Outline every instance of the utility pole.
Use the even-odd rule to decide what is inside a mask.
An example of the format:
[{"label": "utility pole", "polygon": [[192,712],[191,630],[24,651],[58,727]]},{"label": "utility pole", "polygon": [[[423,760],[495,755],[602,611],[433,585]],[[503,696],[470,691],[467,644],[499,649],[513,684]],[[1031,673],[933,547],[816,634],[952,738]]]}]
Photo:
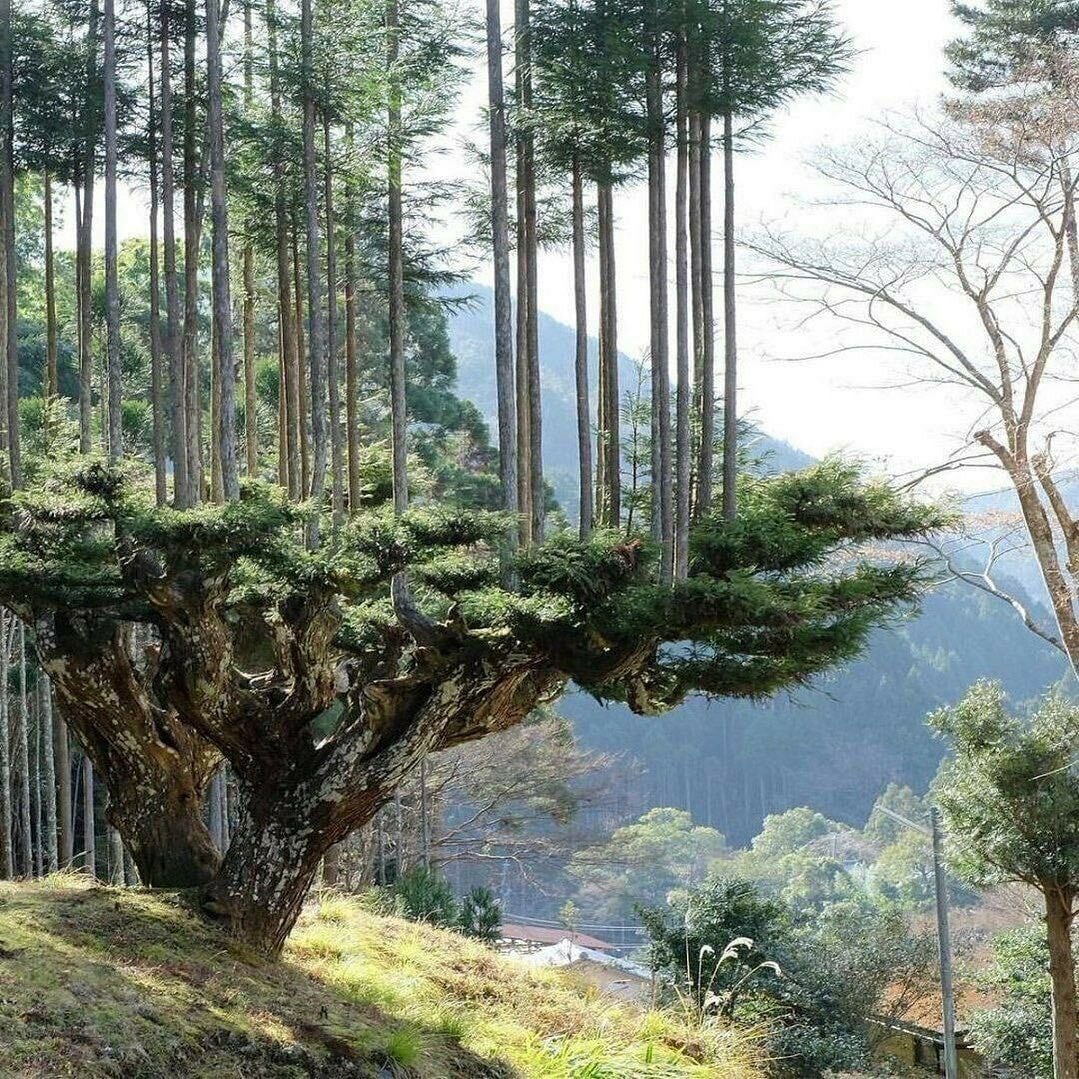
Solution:
[{"label": "utility pole", "polygon": [[948,897],[941,856],[941,842],[939,818],[939,810],[934,806],[930,810],[931,828],[927,828],[879,804],[875,808],[894,820],[931,838],[933,852],[935,895],[942,1002],[945,1079],[959,1079],[955,1024],[955,1007],[952,971],[952,956],[948,912]]}]

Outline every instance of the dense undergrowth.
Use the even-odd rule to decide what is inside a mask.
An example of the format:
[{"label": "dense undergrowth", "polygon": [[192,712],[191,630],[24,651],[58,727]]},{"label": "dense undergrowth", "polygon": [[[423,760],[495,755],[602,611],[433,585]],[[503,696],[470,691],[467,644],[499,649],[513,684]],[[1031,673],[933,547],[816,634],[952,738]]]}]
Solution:
[{"label": "dense undergrowth", "polygon": [[290,940],[282,963],[268,964],[235,948],[223,935],[199,921],[172,894],[99,887],[64,874],[37,883],[0,884],[0,1076],[121,1076],[125,1079],[372,1076],[382,1079],[467,1079],[471,1077],[550,1077],[554,1079],[658,1079],[713,1076],[754,1079],[761,1075],[759,1044],[749,1032],[730,1029],[699,1030],[676,1017],[612,1004],[557,972],[534,972],[454,933],[370,913],[357,900],[327,895],[309,905]]}]

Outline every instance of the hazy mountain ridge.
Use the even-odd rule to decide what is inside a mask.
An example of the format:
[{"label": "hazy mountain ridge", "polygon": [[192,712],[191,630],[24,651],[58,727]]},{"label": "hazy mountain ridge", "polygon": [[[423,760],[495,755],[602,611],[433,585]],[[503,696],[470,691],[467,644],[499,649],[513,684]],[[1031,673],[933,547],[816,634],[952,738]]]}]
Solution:
[{"label": "hazy mountain ridge", "polygon": [[[541,312],[538,325],[542,363],[543,453],[545,472],[560,501],[572,515],[577,505],[578,448],[575,403],[575,333],[573,328]],[[474,403],[487,419],[493,439],[497,441],[497,404],[493,362],[493,293],[487,286],[471,283],[446,292],[445,296],[459,302],[448,320],[450,344],[458,363],[458,394]],[[781,440],[763,434],[754,445],[755,454],[763,456],[769,469],[785,470],[807,466],[814,459]],[[620,385],[623,396],[637,387],[637,365],[631,356],[620,352]],[[589,337],[589,383],[594,411],[598,369],[598,339]]]},{"label": "hazy mountain ridge", "polygon": [[[641,808],[667,804],[690,809],[698,820],[718,827],[732,842],[743,843],[758,832],[763,815],[806,803],[831,816],[860,826],[881,789],[893,779],[924,790],[946,749],[924,726],[927,713],[955,700],[978,678],[998,678],[1017,701],[1037,695],[1066,674],[1066,664],[1053,649],[1030,634],[1003,603],[968,586],[952,583],[926,596],[921,613],[875,633],[865,655],[847,667],[821,678],[813,689],[763,703],[691,701],[664,718],[641,719],[622,707],[603,707],[582,694],[568,694],[561,705],[585,745],[650,762],[633,787]],[[544,455],[548,476],[570,512],[576,505],[577,446],[574,401],[574,336],[573,329],[544,314],[539,325],[543,369]],[[467,286],[454,295],[475,297],[470,305],[459,307],[449,320],[450,343],[458,359],[458,392],[493,420],[496,408],[493,360],[491,291],[481,286]],[[758,446],[776,471],[807,466],[813,459],[785,442],[762,435]],[[1005,567],[1020,594],[1039,583],[1019,556]],[[970,499],[972,513],[1009,508],[1007,492]],[[636,385],[636,370],[631,358],[622,356],[623,386]],[[590,340],[591,384],[595,384],[596,341]]]}]

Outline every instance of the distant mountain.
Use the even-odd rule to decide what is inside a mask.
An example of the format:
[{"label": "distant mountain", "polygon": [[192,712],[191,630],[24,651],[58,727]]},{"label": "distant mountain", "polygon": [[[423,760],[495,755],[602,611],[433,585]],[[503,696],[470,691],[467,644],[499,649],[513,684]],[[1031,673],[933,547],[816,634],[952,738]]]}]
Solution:
[{"label": "distant mountain", "polygon": [[[538,326],[542,372],[543,454],[545,473],[561,503],[573,517],[577,510],[578,447],[577,442],[575,372],[575,334],[574,329],[541,312]],[[458,360],[458,393],[479,407],[497,439],[497,407],[493,353],[493,293],[487,286],[471,283],[448,291],[445,295],[459,303],[449,320],[450,345]],[[764,457],[768,468],[780,471],[804,467],[813,459],[782,441],[762,436],[754,447],[754,453]],[[620,353],[620,386],[624,394],[637,386],[637,366],[631,357]],[[598,340],[589,338],[589,382],[594,410],[598,371]]]},{"label": "distant mountain", "polygon": [[[926,714],[959,698],[975,679],[998,678],[1016,701],[1031,698],[1065,676],[1066,665],[1054,650],[1028,632],[1002,603],[968,586],[952,584],[928,595],[921,613],[875,633],[863,658],[818,680],[813,689],[764,703],[691,701],[665,717],[641,719],[622,707],[604,707],[582,693],[567,694],[559,708],[573,720],[578,737],[586,746],[635,758],[644,770],[617,798],[623,817],[657,804],[690,809],[697,820],[718,827],[733,843],[744,843],[758,832],[764,815],[807,804],[833,817],[860,826],[886,783],[897,780],[924,791],[946,749],[925,727]],[[577,461],[572,329],[547,316],[540,317],[543,387],[545,466],[564,505],[574,510]],[[459,292],[475,299],[450,317],[450,339],[459,363],[459,392],[493,419],[496,405],[493,373],[491,292],[478,285]],[[780,441],[762,436],[760,445],[774,470],[805,467],[813,458]],[[972,511],[1007,509],[1006,495],[972,499]],[[635,385],[635,367],[628,357],[621,358],[623,385]],[[1033,580],[1027,568],[1016,562],[1024,584]],[[597,349],[593,340],[589,355],[594,369]]]}]

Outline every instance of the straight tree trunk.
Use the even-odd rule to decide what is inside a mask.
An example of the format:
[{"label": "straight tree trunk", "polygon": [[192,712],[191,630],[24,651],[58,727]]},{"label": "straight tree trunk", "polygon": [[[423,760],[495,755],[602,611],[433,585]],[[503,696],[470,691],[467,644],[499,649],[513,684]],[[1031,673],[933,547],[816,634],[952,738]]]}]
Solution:
[{"label": "straight tree trunk", "polygon": [[[7,416],[6,403],[8,396],[8,369],[6,359],[6,349],[8,318],[8,310],[7,301],[9,289],[9,282],[6,264],[7,235],[6,230],[6,198],[3,175],[4,169],[0,165],[0,472],[7,476],[9,461],[7,449]],[[0,145],[0,156],[4,148]]]},{"label": "straight tree trunk", "polygon": [[10,0],[0,0],[0,76],[0,125],[2,129],[0,152],[0,192],[4,200],[4,274],[6,279],[5,360],[7,372],[7,397],[6,401],[10,479],[14,489],[21,486],[21,461],[18,405],[19,391],[17,315],[17,298],[14,145],[14,80],[12,18]]},{"label": "straight tree trunk", "polygon": [[224,503],[223,474],[221,468],[221,383],[219,340],[220,323],[215,314],[211,317],[211,354],[210,407],[211,434],[209,441],[209,452],[211,500],[216,503]]},{"label": "straight tree trunk", "polygon": [[46,170],[43,177],[44,195],[44,242],[46,321],[46,375],[44,391],[46,397],[51,398],[59,394],[58,373],[58,328],[56,306],[55,263],[53,232],[52,180],[50,172]]},{"label": "straight tree trunk", "polygon": [[29,714],[33,722],[30,727],[33,747],[32,752],[31,781],[31,807],[33,819],[33,861],[35,877],[40,878],[44,875],[45,863],[44,811],[42,801],[42,778],[43,764],[41,720],[35,700],[30,707]]},{"label": "straight tree trunk", "polygon": [[592,479],[592,453],[588,366],[588,337],[585,262],[585,242],[583,175],[579,160],[575,156],[572,174],[572,234],[575,310],[575,377],[580,493],[579,532],[581,539],[587,539],[592,532],[594,513]]},{"label": "straight tree trunk", "polygon": [[84,752],[82,763],[83,840],[83,868],[85,873],[91,877],[96,877],[96,847],[94,769],[90,759]]},{"label": "straight tree trunk", "polygon": [[307,374],[307,350],[304,323],[303,277],[300,256],[299,228],[294,213],[291,217],[292,225],[292,260],[295,315],[294,323],[295,333],[295,370],[298,388],[298,408],[297,417],[300,454],[302,498],[308,497],[311,489],[311,458],[310,403]]},{"label": "straight tree trunk", "polygon": [[525,225],[523,234],[526,296],[523,301],[526,345],[528,428],[528,466],[530,529],[531,543],[542,543],[545,529],[545,496],[542,454],[542,407],[538,331],[538,254],[536,173],[534,139],[529,121],[533,103],[533,84],[531,62],[530,0],[516,0],[516,34],[520,100],[526,123],[521,136],[521,174],[517,182],[523,185],[522,207]]},{"label": "straight tree trunk", "polygon": [[279,305],[277,341],[278,363],[277,435],[277,473],[278,485],[288,492],[290,485],[288,458],[289,447],[287,403],[285,346],[282,331]]},{"label": "straight tree trunk", "polygon": [[110,824],[107,828],[108,850],[108,880],[114,886],[123,886],[125,882],[124,867],[124,848],[120,833]]},{"label": "straight tree trunk", "polygon": [[[80,452],[86,454],[92,451],[92,399],[93,389],[92,324],[91,289],[92,283],[92,229],[94,198],[96,126],[92,103],[95,96],[91,91],[87,99],[82,133],[83,139],[82,205],[78,226],[80,235],[82,256],[82,270],[80,282]],[[92,89],[96,83],[97,32],[99,13],[98,0],[91,0],[87,36],[87,84]]]},{"label": "straight tree trunk", "polygon": [[735,255],[735,203],[733,137],[733,117],[728,109],[723,117],[724,208],[724,425],[723,460],[723,514],[726,519],[734,520],[737,515],[737,447],[738,425],[737,394],[737,361]]},{"label": "straight tree trunk", "polygon": [[164,3],[160,9],[161,15],[160,50],[161,124],[163,261],[166,303],[166,328],[164,343],[170,382],[171,447],[173,471],[173,500],[176,508],[184,508],[191,504],[187,459],[186,374],[182,339],[179,285],[176,256],[173,116],[171,72],[170,5]]},{"label": "straight tree trunk", "polygon": [[[529,436],[531,413],[529,402],[528,325],[527,316],[528,278],[524,217],[524,194],[519,180],[517,195],[516,261],[515,265],[517,301],[515,326],[516,348],[515,380],[517,435],[516,439],[518,503],[520,524],[519,543],[524,546],[531,545],[532,538],[531,442]],[[521,170],[521,152],[518,146],[517,157],[518,177]]]},{"label": "straight tree trunk", "polygon": [[715,428],[715,383],[711,216],[711,155],[710,118],[703,114],[700,123],[699,173],[700,223],[701,329],[701,378],[700,382],[701,410],[697,508],[699,513],[706,514],[712,507]]},{"label": "straight tree trunk", "polygon": [[401,90],[397,70],[399,47],[399,13],[397,0],[389,0],[386,11],[390,84],[388,123],[388,213],[389,225],[388,248],[390,381],[394,510],[401,514],[408,508],[407,451],[407,412],[405,356],[405,314],[403,244]]},{"label": "straight tree trunk", "polygon": [[108,449],[110,461],[117,462],[123,455],[122,430],[122,375],[120,351],[120,320],[118,274],[117,201],[117,134],[115,0],[104,0],[104,118],[105,140],[105,274],[106,348],[108,396]]},{"label": "straight tree trunk", "polygon": [[[345,251],[345,281],[346,429],[349,509],[352,514],[358,512],[361,500],[360,455],[358,402],[359,386],[358,354],[356,229],[357,221],[354,187],[350,178],[347,189],[348,201],[348,218]],[[346,129],[346,142],[351,163],[354,145],[353,129],[350,122]]]},{"label": "straight tree trunk", "polygon": [[[310,383],[313,450],[310,496],[317,505],[320,501],[324,490],[328,458],[326,343],[324,338],[320,231],[315,133],[316,126],[313,47],[313,23],[312,0],[301,0],[301,33],[303,92],[303,149],[306,232],[306,264],[308,315],[308,346],[310,357]],[[313,514],[308,524],[308,542],[313,547],[317,545],[319,537],[319,515]]]},{"label": "straight tree trunk", "polygon": [[[289,233],[284,170],[276,154],[273,168],[278,297],[279,331],[284,388],[279,400],[279,409],[284,410],[287,482],[290,500],[297,501],[303,498],[300,452],[301,446],[300,398],[296,360],[297,348],[290,287],[291,266],[289,248]],[[266,9],[269,43],[269,62],[272,117],[277,124],[281,121],[281,98],[277,39],[278,20],[275,0],[268,0]]]},{"label": "straight tree trunk", "polygon": [[199,171],[196,116],[198,100],[195,70],[196,30],[197,18],[195,0],[185,0],[184,92],[185,96],[184,158],[183,165],[184,247],[185,292],[184,296],[183,351],[185,374],[186,438],[189,503],[194,504],[203,499],[203,487],[201,432],[201,395],[198,347],[198,309],[199,219],[197,201]]},{"label": "straight tree trunk", "polygon": [[154,44],[152,24],[148,13],[147,59],[148,65],[149,116],[148,127],[150,211],[150,246],[149,250],[150,304],[151,390],[156,501],[159,506],[166,505],[168,497],[167,485],[160,307],[160,258],[158,228],[159,186],[157,152],[157,136],[154,88]]},{"label": "straight tree trunk", "polygon": [[619,529],[621,521],[621,457],[620,434],[620,397],[618,363],[617,331],[616,272],[614,242],[613,192],[610,183],[599,184],[598,197],[598,215],[600,258],[600,281],[602,364],[604,375],[603,396],[605,411],[603,426],[606,435],[604,474],[606,485],[607,525]]},{"label": "straight tree trunk", "polygon": [[689,191],[689,140],[687,113],[687,66],[686,43],[683,36],[678,44],[676,80],[676,183],[675,204],[676,378],[675,461],[676,465],[674,539],[674,576],[683,580],[688,575],[691,469],[691,374],[689,348],[689,284],[687,218]]},{"label": "straight tree trunk", "polygon": [[331,132],[329,118],[325,112],[323,116],[324,170],[324,198],[326,225],[326,281],[327,285],[326,354],[326,373],[328,382],[332,505],[334,525],[338,526],[344,521],[345,511],[344,470],[345,456],[341,419],[337,329],[337,290],[336,227],[333,196],[333,174]]},{"label": "straight tree trunk", "polygon": [[[502,61],[502,37],[499,0],[486,0],[486,33],[491,190],[492,253],[494,268],[495,364],[498,419],[499,463],[503,510],[514,515],[519,511],[517,425],[513,347],[513,319],[510,280],[510,254],[507,169],[507,133]],[[511,528],[506,536],[510,553],[516,548],[520,528]]]},{"label": "straight tree trunk", "polygon": [[15,858],[12,840],[13,809],[11,775],[11,737],[9,679],[9,629],[11,617],[0,610],[0,871],[6,880],[15,876]]},{"label": "straight tree trunk", "polygon": [[[255,376],[256,355],[255,346],[255,304],[256,300],[254,254],[251,232],[254,222],[249,220],[246,224],[242,261],[244,291],[243,306],[246,473],[250,479],[258,476],[258,443],[257,400]],[[251,0],[244,0],[244,109],[249,115],[253,108],[253,33]]]},{"label": "straight tree trunk", "polygon": [[1077,1029],[1079,1006],[1077,999],[1075,977],[1075,961],[1071,939],[1072,908],[1074,899],[1071,895],[1061,894],[1058,888],[1051,886],[1045,892],[1047,929],[1049,949],[1049,967],[1052,995],[1054,1079],[1075,1079],[1079,1074],[1079,1033]]},{"label": "straight tree trunk", "polygon": [[25,659],[25,629],[19,622],[17,635],[19,666],[18,684],[19,688],[19,701],[17,723],[13,725],[15,755],[13,765],[18,787],[17,805],[19,828],[18,868],[22,875],[28,878],[33,877],[32,822],[30,783],[31,777],[29,763],[29,718],[27,705]]},{"label": "straight tree trunk", "polygon": [[56,759],[55,750],[57,733],[55,729],[52,705],[51,686],[47,678],[39,671],[38,682],[40,722],[41,726],[40,739],[42,751],[42,785],[44,853],[45,870],[51,874],[59,868],[59,840]]},{"label": "straight tree trunk", "polygon": [[665,159],[666,155],[661,63],[655,3],[649,2],[652,42],[646,94],[649,131],[648,185],[649,189],[649,277],[650,281],[651,441],[652,499],[651,528],[653,540],[660,545],[660,569],[663,579],[668,580],[673,576],[673,527],[669,368],[668,351],[667,254]]},{"label": "straight tree trunk", "polygon": [[59,868],[66,869],[72,866],[74,858],[74,825],[70,745],[67,725],[63,718],[54,714],[51,682],[46,682],[49,713],[53,715],[54,749],[56,776],[57,841]]},{"label": "straight tree trunk", "polygon": [[515,141],[516,189],[516,367],[515,371],[518,480],[518,505],[521,522],[520,543],[526,546],[534,541],[533,491],[531,454],[533,445],[530,432],[532,413],[530,402],[530,324],[528,307],[530,299],[529,249],[527,192],[529,169],[526,128],[529,121],[527,110],[530,93],[526,86],[528,75],[528,42],[529,0],[514,0],[514,70],[516,103],[519,114]]},{"label": "straight tree trunk", "polygon": [[224,123],[222,102],[221,37],[219,0],[206,0],[207,22],[208,94],[211,188],[213,312],[217,335],[216,361],[219,392],[218,424],[219,440],[214,452],[215,461],[219,460],[224,500],[233,501],[239,497],[239,479],[236,444],[235,365],[233,351],[231,288],[228,243],[228,210],[225,177]]}]

